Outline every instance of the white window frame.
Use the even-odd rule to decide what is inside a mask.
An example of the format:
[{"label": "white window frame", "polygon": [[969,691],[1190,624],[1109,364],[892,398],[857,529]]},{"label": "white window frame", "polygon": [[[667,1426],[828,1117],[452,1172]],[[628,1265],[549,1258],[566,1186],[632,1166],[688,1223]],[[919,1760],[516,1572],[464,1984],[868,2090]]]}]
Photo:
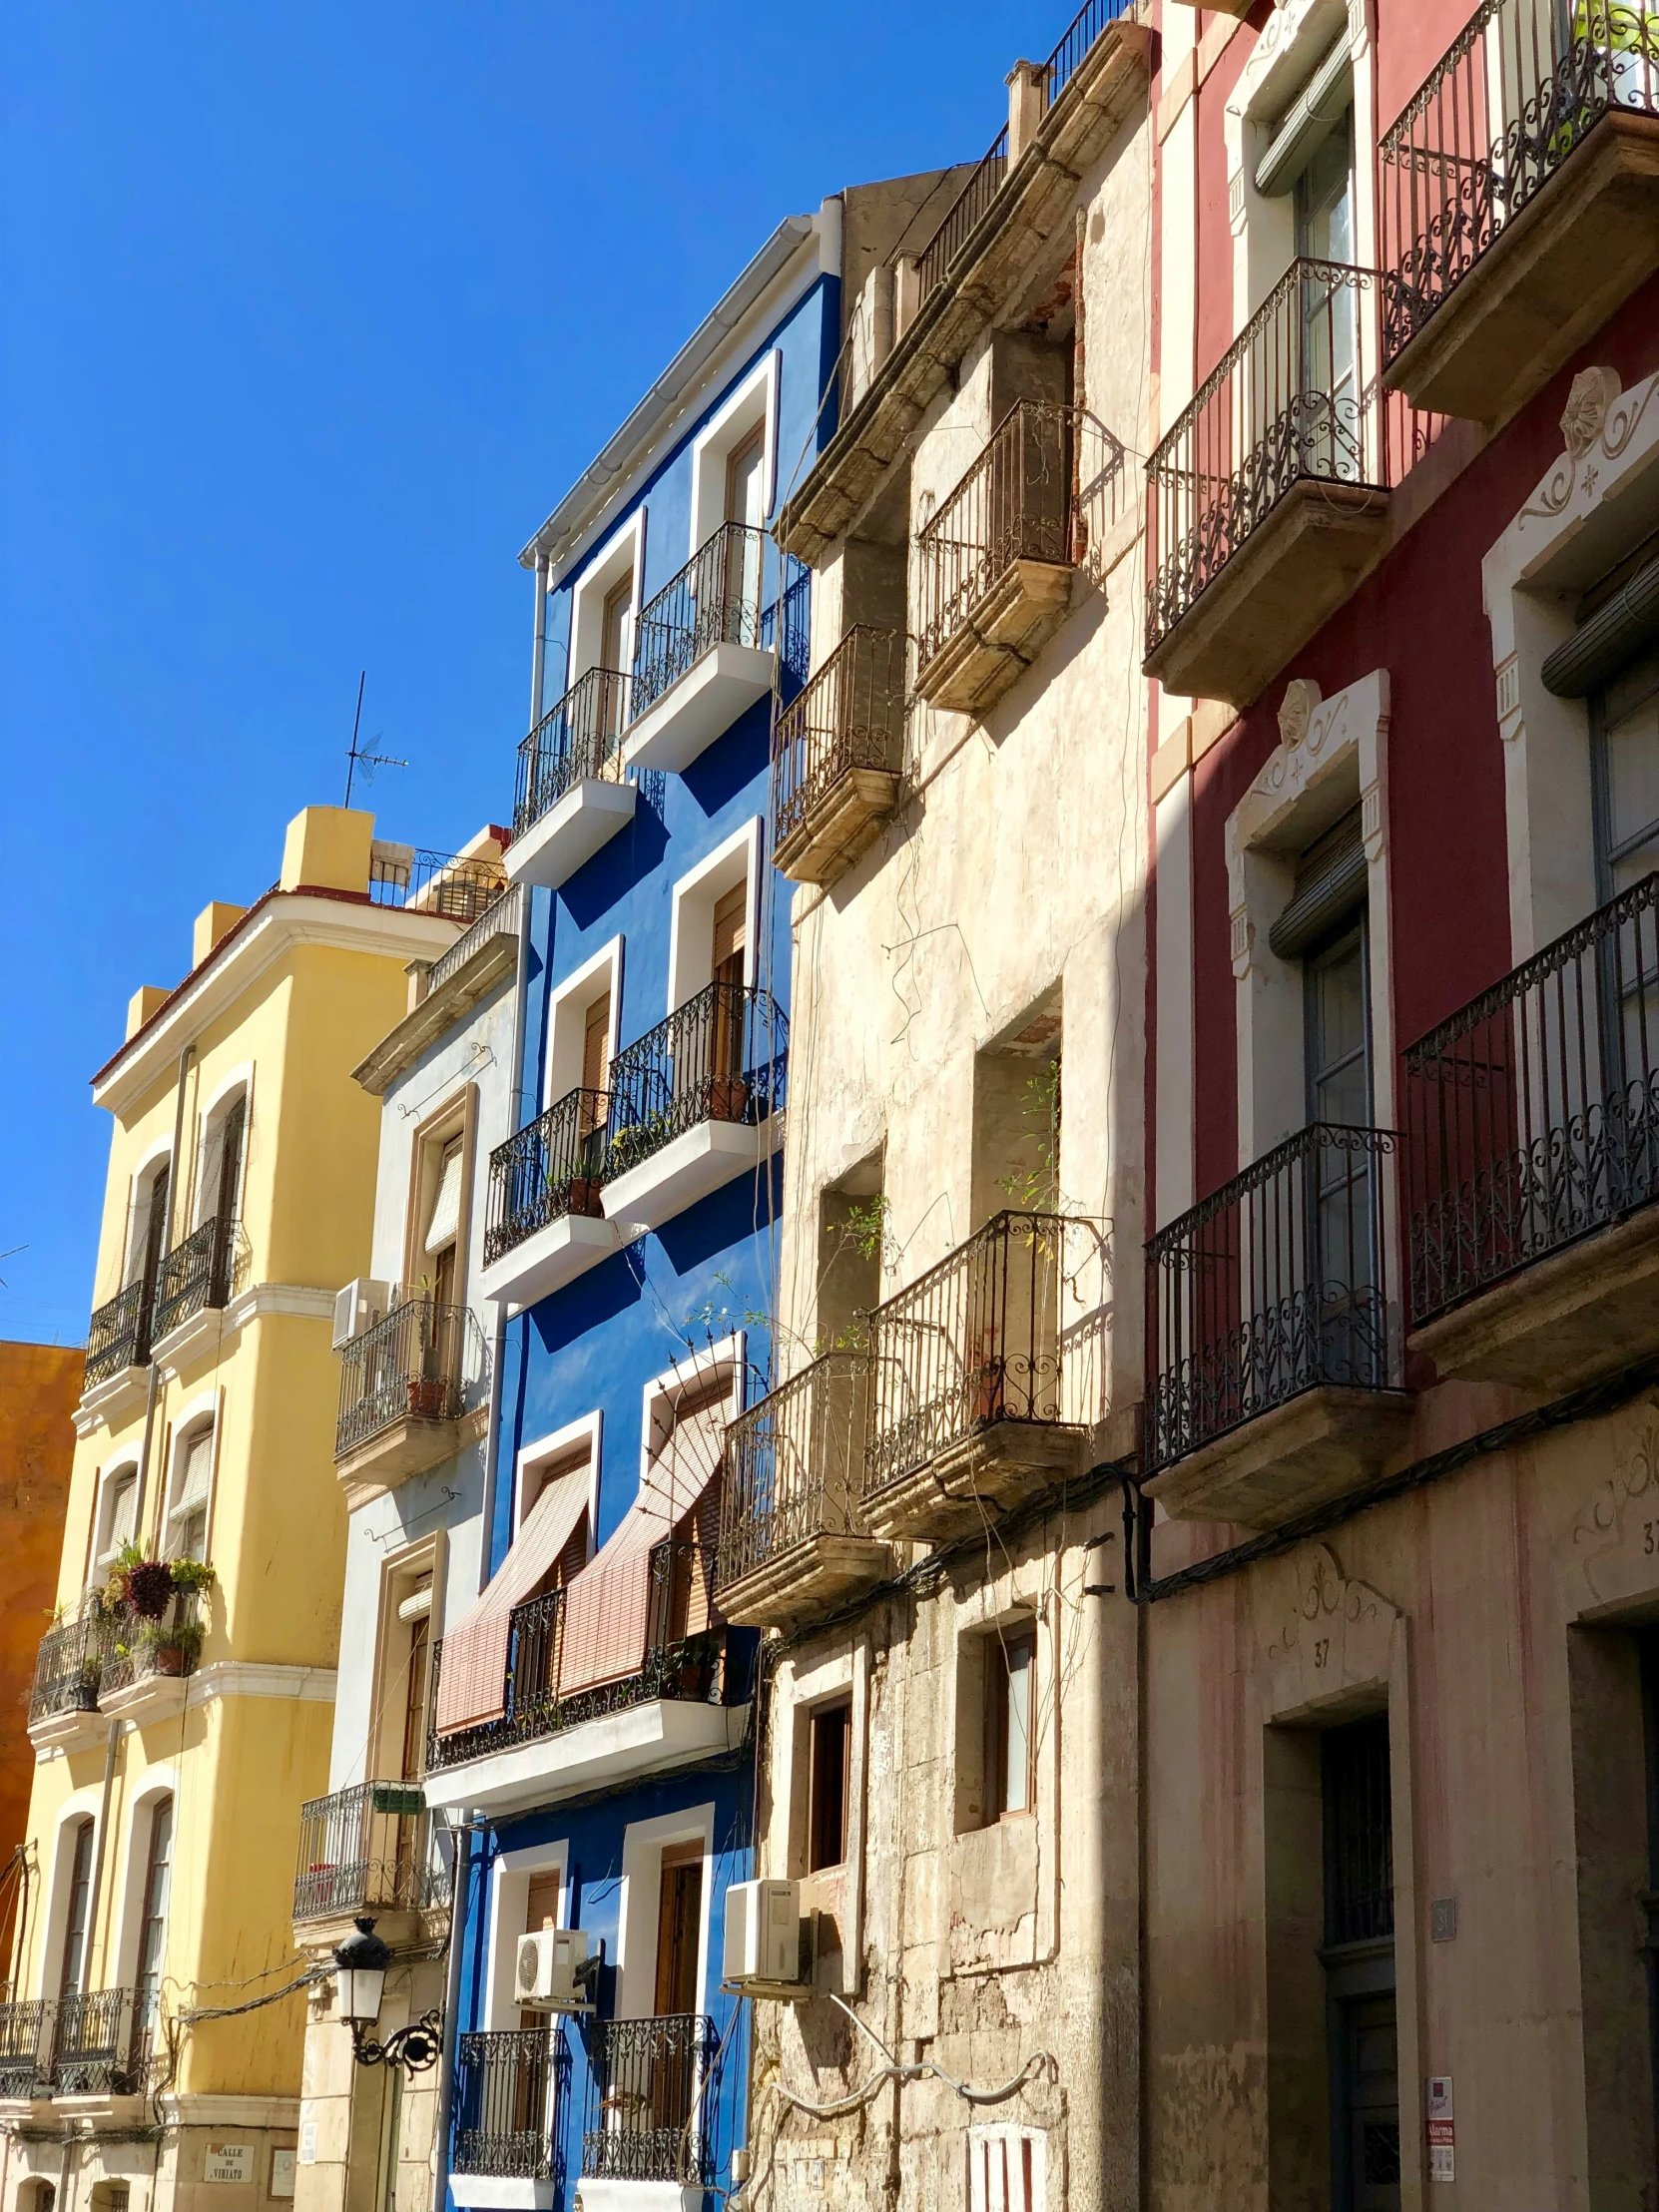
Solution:
[{"label": "white window frame", "polygon": [[246,1185],[249,1160],[248,1136],[253,1122],[254,1063],[250,1059],[227,1072],[198,1113],[195,1167],[195,1184],[191,1204],[192,1227],[200,1227],[205,1218],[210,1146],[238,1093],[246,1099],[244,1145],[233,1209],[240,1217]]},{"label": "white window frame", "polygon": [[702,1845],[703,1877],[697,1982],[700,2011],[708,1988],[714,1867],[715,1806],[712,1802],[628,1825],[624,1832],[622,1886],[618,1923],[616,2017],[650,2017],[655,2011],[662,1861],[664,1851],[674,1846],[696,1842]]},{"label": "white window frame", "polygon": [[485,2019],[491,2029],[517,2028],[520,2006],[514,2002],[514,1962],[517,1943],[523,1934],[530,1879],[535,1875],[557,1874],[561,1883],[557,1927],[570,1927],[569,1840],[562,1840],[499,1852],[490,1871],[489,1943],[486,1962]]},{"label": "white window frame", "polygon": [[[179,1817],[181,1787],[177,1769],[168,1763],[147,1769],[133,1798],[127,1818],[127,1849],[118,1923],[115,1985],[131,1989],[137,1981],[139,1940],[142,1930],[154,1811],[159,1800],[172,1795],[175,1811],[174,1834],[175,1868],[182,1830]],[[167,1937],[172,1934],[171,1902]]]},{"label": "white window frame", "polygon": [[688,558],[695,555],[725,520],[727,466],[733,451],[759,427],[763,428],[764,520],[771,520],[776,502],[782,350],[772,348],[723,402],[692,442],[691,535]]},{"label": "white window frame", "polygon": [[585,1442],[588,1453],[589,1492],[588,1509],[588,1545],[590,1558],[596,1543],[603,1422],[603,1411],[596,1409],[524,1445],[516,1455],[514,1476],[513,1535],[515,1540],[526,1516],[526,1489],[529,1476],[550,1462],[569,1455],[577,1444]]},{"label": "white window frame", "polygon": [[714,908],[722,896],[742,883],[748,891],[743,978],[747,987],[755,984],[759,952],[759,899],[765,819],[756,815],[672,885],[668,999],[666,1010],[670,1015],[712,981]]},{"label": "white window frame", "polygon": [[610,999],[608,1060],[614,1060],[619,1048],[624,938],[618,933],[554,988],[549,997],[543,1104],[544,1110],[580,1086],[586,1010],[604,986]]},{"label": "white window frame", "polygon": [[[69,1890],[73,1871],[73,1831],[89,1816],[93,1824],[93,1864],[96,1869],[100,1844],[101,1790],[95,1785],[73,1793],[58,1810],[54,1826],[48,1891],[42,1923],[44,1934],[39,1963],[38,1992],[42,1998],[57,1998],[66,1928]],[[83,1977],[91,1985],[86,1973],[97,1932],[95,1925],[89,1925],[87,1936],[87,1956],[83,1961]]]},{"label": "white window frame", "polygon": [[204,1426],[211,1426],[213,1438],[205,1512],[204,1558],[210,1557],[217,1501],[217,1481],[223,1441],[223,1387],[217,1386],[189,1401],[175,1417],[170,1449],[161,1536],[163,1553],[168,1556],[173,1537],[173,1529],[180,1510],[177,1502],[178,1492],[188,1459],[188,1445]]},{"label": "white window frame", "polygon": [[625,634],[622,676],[629,676],[636,644],[643,589],[647,509],[640,507],[593,558],[571,589],[570,639],[567,659],[566,690],[572,688],[584,673],[601,664],[604,604],[619,581],[631,578],[631,594]]},{"label": "white window frame", "polygon": [[[99,1477],[88,1578],[89,1587],[99,1579],[103,1563],[108,1557],[112,1548],[109,1516],[115,1487],[124,1478],[131,1478],[135,1488],[135,1507],[139,1501],[137,1494],[141,1458],[135,1453],[124,1453],[100,1471]],[[138,1538],[139,1532],[135,1521],[134,1537]]]},{"label": "white window frame", "polygon": [[642,1495],[653,1459],[653,1439],[660,1431],[665,1438],[672,1431],[676,1402],[689,1394],[698,1395],[708,1383],[719,1381],[724,1371],[730,1373],[730,1417],[735,1419],[745,1410],[747,1376],[746,1358],[747,1332],[741,1329],[661,1373],[643,1386],[639,1486],[635,1497]]},{"label": "white window frame", "polygon": [[140,1234],[140,1192],[149,1186],[152,1191],[158,1169],[165,1165],[171,1170],[173,1146],[170,1136],[153,1141],[130,1170],[126,1228],[126,1247],[122,1260],[120,1287],[125,1289],[141,1277],[144,1251],[149,1232],[149,1198],[147,1194],[144,1212],[144,1230]]}]

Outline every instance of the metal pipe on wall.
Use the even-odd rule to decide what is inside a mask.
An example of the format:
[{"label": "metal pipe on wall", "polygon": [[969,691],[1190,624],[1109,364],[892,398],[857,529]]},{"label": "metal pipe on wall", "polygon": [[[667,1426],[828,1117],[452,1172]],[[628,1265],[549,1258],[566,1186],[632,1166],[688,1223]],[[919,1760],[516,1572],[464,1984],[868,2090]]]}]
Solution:
[{"label": "metal pipe on wall", "polygon": [[535,617],[533,637],[532,692],[529,728],[534,729],[541,719],[545,664],[545,641],[548,580],[548,562],[545,554],[538,554],[535,563]]},{"label": "metal pipe on wall", "polygon": [[[172,1148],[169,1164],[168,1194],[162,1246],[163,1258],[172,1249],[180,1179],[180,1156],[183,1137],[185,1106],[185,1078],[197,1052],[194,1040],[181,1049],[176,1080],[176,1109]],[[149,1480],[159,1374],[154,1358],[150,1358],[144,1432],[134,1504],[133,1528],[136,1538],[142,1543]]]}]

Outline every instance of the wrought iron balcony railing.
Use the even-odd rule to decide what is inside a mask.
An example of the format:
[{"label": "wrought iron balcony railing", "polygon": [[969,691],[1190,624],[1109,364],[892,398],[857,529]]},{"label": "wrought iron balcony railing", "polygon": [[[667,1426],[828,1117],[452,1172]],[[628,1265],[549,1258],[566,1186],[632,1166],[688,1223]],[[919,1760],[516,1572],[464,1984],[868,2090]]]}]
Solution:
[{"label": "wrought iron balcony railing", "polygon": [[98,1693],[100,1701],[139,1682],[155,1679],[186,1679],[195,1673],[201,1641],[200,1606],[197,1592],[175,1592],[161,1620],[144,1620],[123,1603],[106,1612],[99,1621],[100,1667]]},{"label": "wrought iron balcony railing", "polygon": [[566,2040],[551,2016],[544,2027],[462,2033],[457,2039],[454,2082],[454,2147],[451,2167],[456,2173],[553,2181],[561,2158],[559,2115],[568,2092],[570,2061]]},{"label": "wrought iron balcony railing", "polygon": [[32,1725],[73,1712],[96,1712],[106,1655],[106,1625],[102,1616],[88,1608],[80,1616],[50,1627],[39,1646],[31,1694],[29,1721]]},{"label": "wrought iron balcony railing", "polygon": [[[433,1648],[432,1711],[426,1762],[428,1772],[441,1772],[515,1746],[545,1739],[605,1715],[660,1700],[719,1705],[739,1686],[737,1670],[729,1665],[725,1630],[713,1626],[690,1633],[693,1591],[705,1599],[716,1583],[714,1549],[687,1542],[668,1540],[653,1546],[644,1563],[627,1562],[625,1572],[647,1576],[645,1663],[639,1672],[593,1686],[569,1687],[564,1680],[564,1617],[568,1588],[549,1591],[512,1609],[501,1717],[439,1734],[436,1721],[443,1643]],[[709,1611],[706,1601],[695,1608],[700,1617]],[[618,1610],[626,1606],[626,1597],[619,1589]]]},{"label": "wrought iron balcony railing", "polygon": [[1061,1311],[1067,1288],[1098,1263],[1101,1233],[1096,1223],[1052,1214],[1006,1211],[870,1315],[872,1375],[865,1470],[866,1495],[896,1481],[944,1451],[1001,1422],[1068,1424],[1093,1418],[1093,1410],[1068,1387]]},{"label": "wrought iron balcony railing", "polygon": [[141,1279],[128,1284],[117,1296],[96,1310],[91,1315],[84,1382],[88,1387],[112,1380],[127,1369],[144,1365],[149,1359],[154,1282]]},{"label": "wrought iron balcony railing", "polygon": [[450,1889],[448,1872],[434,1848],[432,1826],[419,1781],[369,1781],[302,1804],[292,1918],[298,1923],[331,1920],[364,1912],[420,1911],[447,1903]]},{"label": "wrought iron balcony railing", "polygon": [[765,530],[730,522],[722,524],[683,568],[640,612],[629,718],[636,721],[707,653],[722,643],[761,649],[769,541]]},{"label": "wrought iron balcony railing", "polygon": [[897,775],[902,763],[905,675],[905,641],[901,634],[854,625],[794,703],[779,716],[774,735],[772,783],[775,843],[781,844],[803,825],[844,779],[859,769]]},{"label": "wrought iron balcony railing", "polygon": [[1659,117],[1659,9],[1648,0],[1580,0],[1570,9],[1556,0],[1485,0],[1387,132],[1379,147],[1383,253],[1382,358],[1391,363],[1602,119],[1615,112]]},{"label": "wrought iron balcony railing", "polygon": [[1064,565],[1072,560],[1072,451],[1075,422],[1072,408],[1017,400],[994,429],[985,447],[917,535],[919,586],[918,664],[924,668],[970,619],[976,609],[1017,560]]},{"label": "wrought iron balcony railing", "polygon": [[828,1354],[768,1394],[728,1427],[717,1586],[722,1591],[816,1536],[863,1534],[859,1506],[864,1484],[864,1448],[869,1409],[871,1363],[866,1351],[846,1351]]},{"label": "wrought iron balcony railing", "polygon": [[340,1396],[335,1445],[336,1458],[354,1450],[381,1429],[408,1417],[436,1420],[457,1420],[477,1397],[482,1365],[482,1337],[470,1309],[415,1298],[404,1301],[342,1348]]},{"label": "wrought iron balcony railing", "polygon": [[707,2185],[713,2179],[708,2132],[702,2123],[702,2105],[718,2037],[713,2020],[695,2013],[596,2022],[590,2047],[590,2079],[583,2147],[583,2176]]},{"label": "wrought iron balcony railing", "polygon": [[137,2095],[149,2087],[157,2005],[153,1994],[120,1987],[64,1996],[57,2000],[51,2078],[54,2095]]},{"label": "wrought iron balcony railing", "polygon": [[760,1125],[783,1106],[787,1063],[788,1019],[768,990],[715,981],[617,1054],[611,1065],[607,1180],[639,1165],[690,1130],[712,1121]]},{"label": "wrought iron balcony railing", "polygon": [[506,887],[505,872],[498,860],[455,855],[379,841],[370,849],[369,896],[373,903],[436,914],[468,924],[477,920]]},{"label": "wrought iron balcony railing", "polygon": [[164,1257],[158,1270],[151,1336],[157,1342],[204,1310],[225,1308],[233,1294],[240,1226],[235,1213],[222,1213],[209,1218]]},{"label": "wrought iron balcony railing", "polygon": [[607,1091],[577,1088],[492,1151],[483,1253],[486,1268],[553,1222],[569,1215],[598,1216],[602,1211],[600,1195],[606,1175],[610,1097]]},{"label": "wrought iron balcony railing", "polygon": [[516,937],[519,932],[524,885],[513,885],[498,894],[428,970],[425,989],[428,999],[438,992],[491,938],[502,935]]},{"label": "wrought iron balcony railing", "polygon": [[1651,874],[1611,900],[1411,1046],[1405,1054],[1411,1316],[1418,1327],[1560,1249],[1659,1201],[1659,874]]},{"label": "wrought iron balcony railing", "polygon": [[0,2099],[28,2099],[49,2081],[51,2031],[55,2006],[47,1999],[0,2002]]},{"label": "wrought iron balcony railing", "polygon": [[1147,651],[1152,652],[1297,485],[1308,481],[1374,489],[1388,485],[1384,409],[1375,374],[1376,276],[1369,271],[1305,258],[1294,263],[1157,447],[1148,463],[1149,521]]},{"label": "wrought iron balcony railing", "polygon": [[519,745],[513,830],[516,839],[551,811],[577,783],[589,780],[622,781],[620,739],[626,716],[628,678],[620,672],[595,667],[583,674]]},{"label": "wrought iron balcony railing", "polygon": [[1295,1135],[1148,1241],[1147,1464],[1151,1471],[1170,1465],[1254,1417],[1324,1384],[1379,1391],[1397,1386],[1400,1361],[1399,1317],[1389,1290],[1382,1181],[1397,1141],[1390,1131],[1320,1123]]}]

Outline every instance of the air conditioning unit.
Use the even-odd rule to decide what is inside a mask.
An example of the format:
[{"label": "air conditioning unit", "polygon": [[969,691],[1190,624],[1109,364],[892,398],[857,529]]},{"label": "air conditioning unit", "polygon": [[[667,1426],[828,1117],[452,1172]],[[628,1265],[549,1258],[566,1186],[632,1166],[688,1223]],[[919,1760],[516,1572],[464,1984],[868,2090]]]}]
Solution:
[{"label": "air conditioning unit", "polygon": [[519,1936],[515,1954],[515,2003],[559,2012],[579,2012],[593,2009],[588,1994],[589,1940],[587,1931],[555,1928]]},{"label": "air conditioning unit", "polygon": [[337,1352],[355,1337],[384,1317],[390,1303],[391,1285],[375,1279],[357,1278],[336,1293],[333,1312],[332,1349]]},{"label": "air conditioning unit", "polygon": [[741,1993],[791,1995],[805,1993],[800,1884],[790,1880],[758,1879],[731,1886],[726,1891],[723,1983]]}]

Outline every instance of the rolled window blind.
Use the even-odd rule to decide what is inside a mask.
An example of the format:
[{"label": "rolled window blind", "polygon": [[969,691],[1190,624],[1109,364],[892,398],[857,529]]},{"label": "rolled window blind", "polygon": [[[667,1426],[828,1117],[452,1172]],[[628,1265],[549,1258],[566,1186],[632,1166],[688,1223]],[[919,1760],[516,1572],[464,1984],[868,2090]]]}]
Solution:
[{"label": "rolled window blind", "polygon": [[1351,60],[1346,33],[1321,60],[1308,84],[1277,125],[1271,142],[1256,170],[1254,181],[1257,193],[1270,197],[1289,193],[1303,169],[1350,106],[1353,96]]},{"label": "rolled window blind", "polygon": [[1541,675],[1546,688],[1559,697],[1583,697],[1615,673],[1623,663],[1659,635],[1659,556],[1655,556],[1578,628],[1573,637],[1551,652],[1542,663]]},{"label": "rolled window blind", "polygon": [[439,1184],[423,1249],[430,1255],[435,1255],[454,1242],[458,1231],[462,1152],[461,1140],[457,1139],[446,1149],[442,1162]]},{"label": "rolled window blind", "polygon": [[1301,956],[1365,901],[1367,890],[1367,861],[1363,838],[1361,809],[1355,809],[1302,855],[1292,899],[1268,933],[1271,950],[1280,958],[1289,959]]}]

